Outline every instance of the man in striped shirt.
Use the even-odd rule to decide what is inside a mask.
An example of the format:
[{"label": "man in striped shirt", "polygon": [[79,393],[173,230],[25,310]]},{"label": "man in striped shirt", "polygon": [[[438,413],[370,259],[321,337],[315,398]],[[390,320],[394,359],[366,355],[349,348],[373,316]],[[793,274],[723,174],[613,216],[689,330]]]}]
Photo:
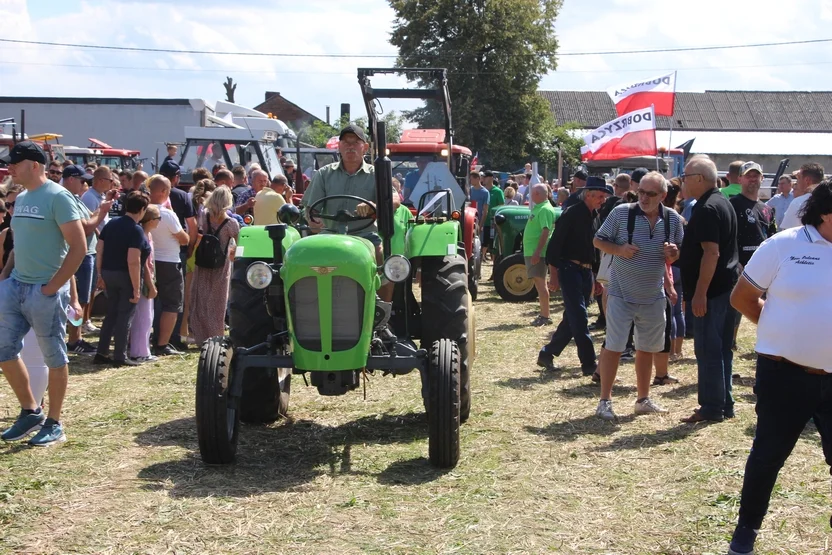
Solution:
[{"label": "man in striped shirt", "polygon": [[608,291],[606,346],[602,350],[599,363],[602,395],[595,415],[606,420],[614,420],[616,416],[612,409],[611,394],[621,354],[625,350],[630,328],[634,323],[636,353],[635,362],[638,394],[635,409],[636,414],[667,412],[648,398],[652,371],[652,354],[663,351],[665,340],[665,313],[666,303],[664,284],[667,263],[672,263],[678,258],[683,236],[683,226],[681,218],[675,211],[665,208],[662,203],[667,193],[667,182],[659,172],[650,172],[641,179],[638,186],[639,203],[619,205],[613,209],[595,236],[594,245],[601,251],[614,256],[609,279]]}]

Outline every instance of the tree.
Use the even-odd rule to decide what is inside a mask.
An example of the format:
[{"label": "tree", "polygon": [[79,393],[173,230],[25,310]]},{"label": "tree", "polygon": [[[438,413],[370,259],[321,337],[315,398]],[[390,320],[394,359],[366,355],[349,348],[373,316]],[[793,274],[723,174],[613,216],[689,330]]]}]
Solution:
[{"label": "tree", "polygon": [[[350,122],[348,118],[342,117],[332,125],[327,124],[323,121],[317,120],[309,126],[304,126],[299,132],[300,140],[305,143],[311,144],[317,147],[324,147],[330,138],[337,135],[342,128],[347,126]],[[380,120],[385,122],[387,126],[388,142],[399,142],[406,119],[404,116],[394,111],[392,111],[383,115]],[[363,116],[351,121],[363,129],[369,138],[368,125],[367,117]]]},{"label": "tree", "polygon": [[226,89],[226,98],[229,103],[234,103],[234,95],[238,84],[233,83],[233,79],[231,77],[227,77],[223,87]]},{"label": "tree", "polygon": [[[536,93],[540,76],[556,67],[557,42],[554,30],[554,22],[562,0],[393,0],[388,0],[396,15],[390,42],[399,49],[397,67],[444,67],[448,69],[453,121],[457,143],[465,145],[480,154],[480,160],[494,166],[510,166],[524,162],[544,139],[545,129],[552,118],[545,100]],[[431,100],[423,107],[404,114],[423,127],[442,127],[441,107]],[[420,86],[436,85],[420,80]]]},{"label": "tree", "polygon": [[558,160],[558,149],[561,148],[563,165],[576,168],[581,162],[581,155],[580,150],[584,143],[581,134],[575,132],[583,128],[577,123],[569,123],[562,125],[556,125],[551,120],[548,125],[542,126],[539,142],[530,145],[530,155],[552,168],[557,168]]}]

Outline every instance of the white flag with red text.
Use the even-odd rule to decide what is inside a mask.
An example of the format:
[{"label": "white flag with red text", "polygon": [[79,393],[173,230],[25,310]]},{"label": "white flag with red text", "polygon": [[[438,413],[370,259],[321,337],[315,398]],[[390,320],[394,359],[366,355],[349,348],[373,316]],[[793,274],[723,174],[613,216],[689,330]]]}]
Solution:
[{"label": "white flag with red text", "polygon": [[614,102],[616,111],[619,116],[632,111],[642,109],[652,105],[657,116],[672,116],[674,111],[676,80],[676,71],[670,74],[611,88],[607,92]]},{"label": "white flag with red text", "polygon": [[585,145],[581,149],[582,160],[616,160],[634,156],[651,155],[657,155],[655,116],[653,108],[649,108],[634,111],[624,115],[601,126],[584,136]]}]

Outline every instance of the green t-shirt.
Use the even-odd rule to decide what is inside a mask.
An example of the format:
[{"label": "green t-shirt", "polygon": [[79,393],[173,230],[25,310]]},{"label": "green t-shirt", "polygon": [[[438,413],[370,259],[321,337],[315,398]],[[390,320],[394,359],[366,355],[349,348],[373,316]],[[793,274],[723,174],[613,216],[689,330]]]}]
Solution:
[{"label": "green t-shirt", "polygon": [[[343,168],[340,161],[322,167],[313,177],[311,183],[304,194],[302,205],[307,208],[322,198],[335,195],[348,195],[360,197],[374,203],[376,202],[374,167],[364,162],[354,174],[348,174]],[[322,213],[334,215],[341,209],[354,212],[359,202],[347,199],[335,199],[321,204],[315,209]],[[370,233],[377,233],[377,227],[374,221],[370,221],[371,225],[358,232],[359,236]],[[335,232],[338,228],[338,224],[331,220],[322,220],[327,230]],[[359,228],[367,224],[369,220],[358,220],[350,223],[349,228]]]},{"label": "green t-shirt", "polygon": [[719,190],[726,198],[730,198],[739,194],[742,192],[741,185],[734,183],[723,188]]},{"label": "green t-shirt", "polygon": [[484,226],[492,226],[493,214],[496,208],[505,204],[504,192],[496,184],[489,192],[490,195],[489,200],[489,209],[485,219]]},{"label": "green t-shirt", "polygon": [[[523,244],[523,248],[524,256],[529,257],[533,256],[534,252],[538,245],[544,228],[547,229],[547,242],[554,230],[555,214],[555,210],[549,202],[543,202],[534,206],[524,231]],[[545,255],[546,247],[545,243],[540,253],[541,256]]]},{"label": "green t-shirt", "polygon": [[68,251],[68,245],[64,239],[59,226],[75,220],[81,220],[83,216],[73,195],[63,187],[49,180],[33,191],[23,191],[16,199],[15,210],[11,223],[15,244],[15,266],[11,276],[22,283],[46,285],[58,271]]}]

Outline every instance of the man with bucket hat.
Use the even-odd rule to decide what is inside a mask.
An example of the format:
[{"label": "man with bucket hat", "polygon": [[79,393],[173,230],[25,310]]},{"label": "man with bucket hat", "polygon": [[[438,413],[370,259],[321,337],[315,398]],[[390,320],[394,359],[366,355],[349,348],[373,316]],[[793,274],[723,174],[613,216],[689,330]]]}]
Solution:
[{"label": "man with bucket hat", "polygon": [[546,259],[550,272],[549,291],[562,290],[564,307],[562,319],[548,344],[541,349],[537,362],[538,366],[554,372],[553,357],[560,355],[573,338],[577,348],[583,374],[590,377],[597,368],[596,354],[588,329],[587,310],[593,291],[592,265],[595,258],[594,236],[597,230],[597,219],[594,214],[613,191],[601,177],[588,176],[581,201],[565,210],[556,223],[554,232],[547,248]]}]

